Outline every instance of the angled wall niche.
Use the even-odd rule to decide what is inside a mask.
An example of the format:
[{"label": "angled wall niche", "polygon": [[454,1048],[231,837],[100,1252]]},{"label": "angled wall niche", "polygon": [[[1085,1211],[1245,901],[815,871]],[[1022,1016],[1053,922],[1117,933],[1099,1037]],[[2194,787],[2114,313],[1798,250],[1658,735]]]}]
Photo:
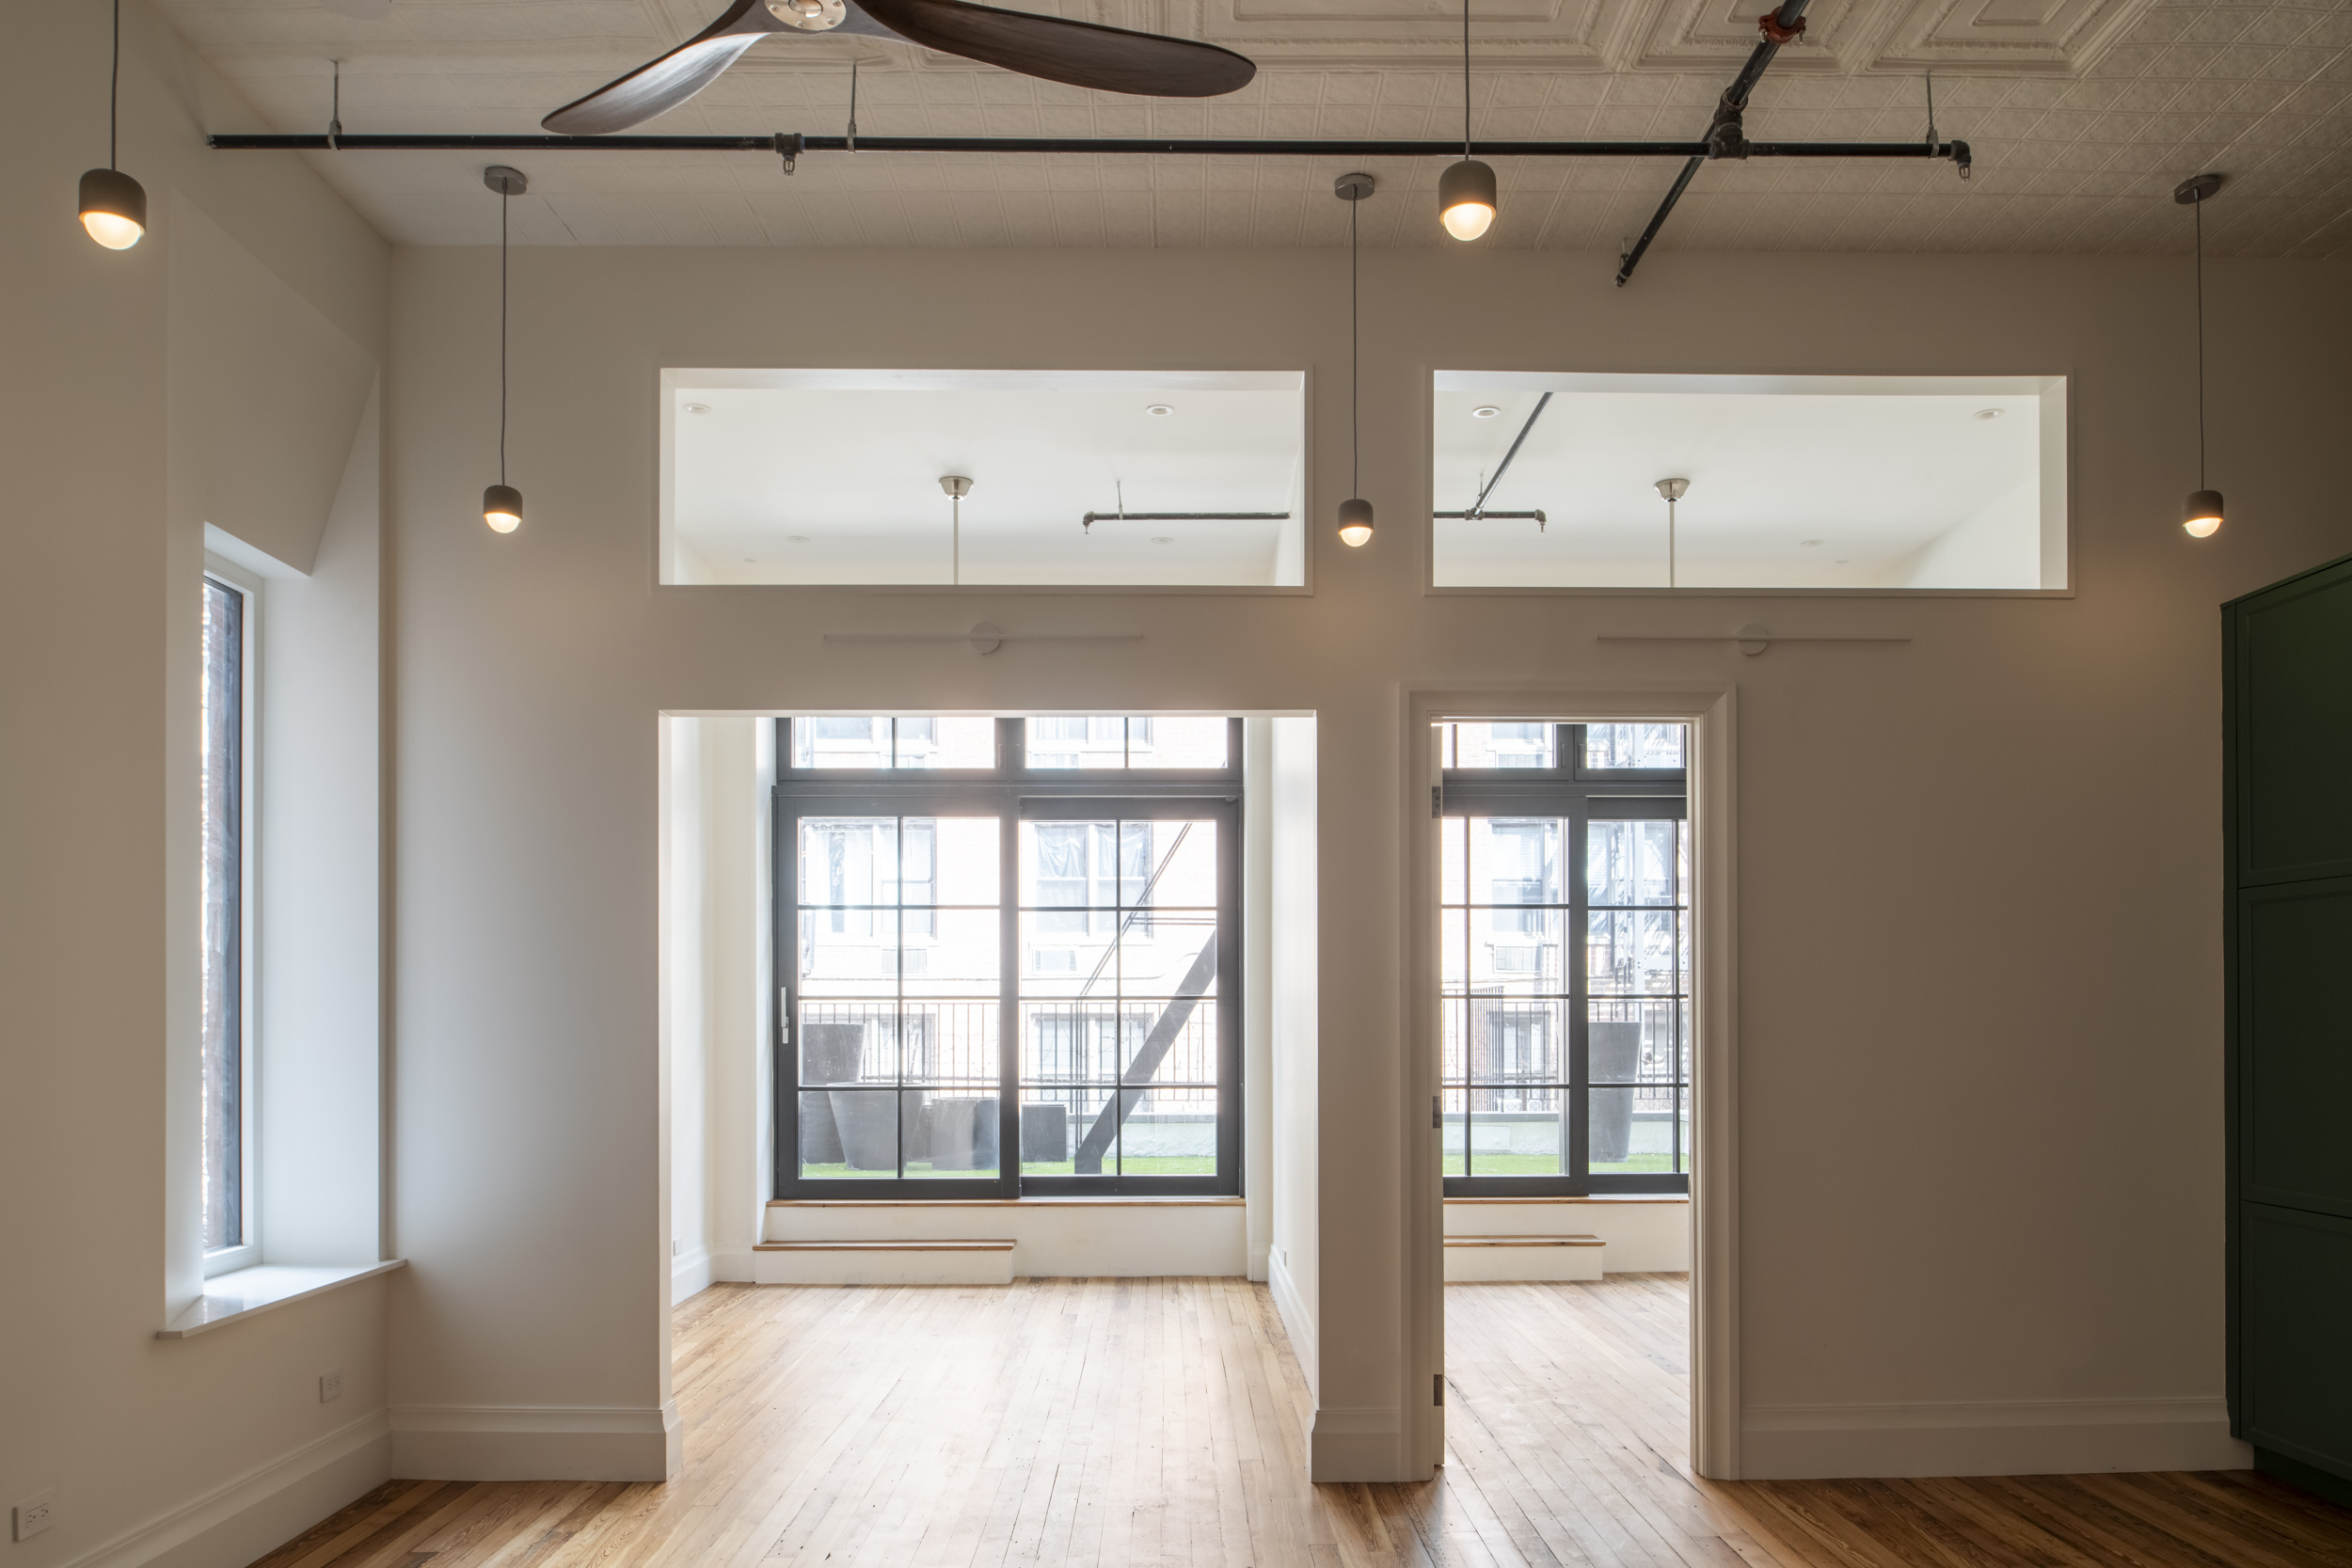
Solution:
[{"label": "angled wall niche", "polygon": [[661,373],[660,581],[687,585],[781,584],[1283,588],[1304,584],[1303,372],[1124,372],[668,369]]}]

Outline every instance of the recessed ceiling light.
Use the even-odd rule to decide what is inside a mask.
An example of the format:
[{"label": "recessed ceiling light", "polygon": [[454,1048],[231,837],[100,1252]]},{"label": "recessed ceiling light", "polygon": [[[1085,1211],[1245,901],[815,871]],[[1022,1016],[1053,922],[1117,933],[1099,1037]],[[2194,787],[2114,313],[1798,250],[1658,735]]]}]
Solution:
[{"label": "recessed ceiling light", "polygon": [[2006,412],[2002,407],[1988,407],[1977,410],[1973,417],[1979,420],[1987,420],[1998,419]]},{"label": "recessed ceiling light", "polygon": [[1176,541],[1170,536],[1153,536],[1150,542],[1157,546],[1170,546]]},{"label": "recessed ceiling light", "polygon": [[694,415],[707,415],[710,411],[710,407],[707,404],[696,403],[688,403],[682,405],[685,412]]},{"label": "recessed ceiling light", "polygon": [[1480,405],[1471,410],[1472,417],[1478,419],[1491,419],[1499,416],[1502,411],[1498,405]]},{"label": "recessed ceiling light", "polygon": [[1173,406],[1164,404],[1153,404],[1147,406],[1145,412],[1149,415],[1155,417],[1167,417],[1174,414]]},{"label": "recessed ceiling light", "polygon": [[1802,541],[1801,545],[1805,547],[1813,547],[1820,546],[1824,541],[1817,538]]},{"label": "recessed ceiling light", "polygon": [[810,542],[808,536],[795,534],[787,537],[787,543],[793,545],[804,545]]}]

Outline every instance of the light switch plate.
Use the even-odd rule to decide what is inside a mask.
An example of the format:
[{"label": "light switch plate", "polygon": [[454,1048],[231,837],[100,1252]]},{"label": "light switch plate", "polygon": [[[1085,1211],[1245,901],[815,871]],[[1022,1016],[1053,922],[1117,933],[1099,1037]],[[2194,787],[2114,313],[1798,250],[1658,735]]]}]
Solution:
[{"label": "light switch plate", "polygon": [[44,1491],[15,1504],[11,1510],[12,1536],[15,1541],[22,1542],[48,1528],[54,1521],[55,1503],[53,1491]]}]

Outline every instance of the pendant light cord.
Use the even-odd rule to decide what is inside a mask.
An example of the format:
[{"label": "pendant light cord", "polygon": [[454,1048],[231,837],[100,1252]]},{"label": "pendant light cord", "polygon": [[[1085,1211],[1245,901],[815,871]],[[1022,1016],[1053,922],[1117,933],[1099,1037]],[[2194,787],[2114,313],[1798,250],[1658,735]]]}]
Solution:
[{"label": "pendant light cord", "polygon": [[508,386],[508,269],[509,233],[508,217],[511,197],[501,188],[501,413],[500,435],[500,483],[504,486],[507,478],[506,466]]},{"label": "pendant light cord", "polygon": [[1360,199],[1350,199],[1351,342],[1351,494],[1360,498],[1359,381],[1358,211]]},{"label": "pendant light cord", "polygon": [[2205,340],[2202,307],[2201,229],[2202,197],[2193,204],[2195,214],[2195,277],[2198,382],[2199,467],[2199,489],[2206,489]]},{"label": "pendant light cord", "polygon": [[119,168],[118,141],[120,24],[120,0],[113,0],[113,36],[110,67],[109,121],[109,169]]},{"label": "pendant light cord", "polygon": [[1462,61],[1465,97],[1464,111],[1464,160],[1470,158],[1470,0],[1463,0],[1463,57]]}]

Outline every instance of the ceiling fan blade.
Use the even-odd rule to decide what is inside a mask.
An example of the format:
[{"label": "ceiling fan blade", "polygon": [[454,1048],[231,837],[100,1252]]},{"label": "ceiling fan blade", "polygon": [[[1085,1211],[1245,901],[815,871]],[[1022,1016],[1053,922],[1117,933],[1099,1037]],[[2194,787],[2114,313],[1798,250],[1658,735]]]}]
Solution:
[{"label": "ceiling fan blade", "polygon": [[781,29],[760,0],[734,0],[724,14],[692,39],[587,95],[547,115],[541,122],[544,130],[559,135],[592,135],[619,132],[681,104],[707,86],[760,39]]},{"label": "ceiling fan blade", "polygon": [[856,0],[856,5],[894,33],[922,46],[1048,80],[1084,87],[1146,96],[1205,97],[1232,92],[1252,80],[1256,67],[1248,58],[1216,45],[952,0]]}]

